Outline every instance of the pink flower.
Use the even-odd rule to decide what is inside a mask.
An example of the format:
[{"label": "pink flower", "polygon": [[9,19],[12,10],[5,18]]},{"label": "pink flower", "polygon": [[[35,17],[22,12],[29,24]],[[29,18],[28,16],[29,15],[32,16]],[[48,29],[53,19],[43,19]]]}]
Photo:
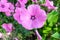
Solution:
[{"label": "pink flower", "polygon": [[13,14],[10,14],[14,12],[14,5],[12,3],[6,2],[3,1],[3,0],[1,1],[0,2],[0,12],[4,12],[6,15],[7,16],[11,16]]},{"label": "pink flower", "polygon": [[[27,9],[25,8],[19,8],[17,7],[15,11],[15,14],[13,16],[16,21],[20,24],[22,24],[22,25],[25,29],[30,30],[39,28],[43,27],[44,23],[46,20],[47,16],[45,11],[41,9],[39,5],[35,4],[31,4],[33,5],[29,5]],[[41,40],[41,36],[39,34],[37,30],[36,32],[38,39],[39,40]]]},{"label": "pink flower", "polygon": [[32,2],[37,2],[37,0],[32,0]]},{"label": "pink flower", "polygon": [[29,0],[17,0],[21,3],[26,4],[28,1]]},{"label": "pink flower", "polygon": [[21,13],[20,18],[22,22],[23,27],[26,29],[30,30],[43,27],[44,23],[45,22],[47,17],[46,16],[46,12],[40,8],[40,6],[36,4],[31,4],[33,5],[28,6],[27,12],[23,13]]},{"label": "pink flower", "polygon": [[12,15],[14,12],[14,5],[12,3],[8,3],[9,5],[8,9],[5,13],[6,16],[12,16]]},{"label": "pink flower", "polygon": [[[45,11],[41,9],[39,5],[35,4],[31,4],[33,5],[29,5],[27,11],[23,13],[20,14],[20,19],[22,22],[21,23],[24,28],[28,30],[36,29],[39,28],[43,27],[44,23],[46,20],[47,16]],[[35,30],[38,40],[41,40],[42,39],[37,30]]]},{"label": "pink flower", "polygon": [[7,11],[6,13],[5,11],[5,15],[9,17],[10,16],[12,15],[11,12]]},{"label": "pink flower", "polygon": [[3,1],[4,2],[0,1],[0,12],[6,12],[8,10],[9,4],[8,3]]},{"label": "pink flower", "polygon": [[56,9],[58,8],[53,5],[53,1],[46,0],[46,3],[45,4],[41,4],[48,7],[48,9]]},{"label": "pink flower", "polygon": [[9,6],[8,8],[10,12],[14,12],[14,4],[10,3],[9,4],[8,2]]},{"label": "pink flower", "polygon": [[6,24],[5,22],[3,25],[2,23],[2,28],[6,30],[7,33],[8,31],[8,33],[12,31],[12,29],[13,25],[10,23]]},{"label": "pink flower", "polygon": [[38,32],[39,31],[35,30],[38,40],[42,40],[42,38]]},{"label": "pink flower", "polygon": [[20,24],[21,23],[20,16],[20,8],[16,8],[15,10],[15,14],[13,16],[16,21]]}]

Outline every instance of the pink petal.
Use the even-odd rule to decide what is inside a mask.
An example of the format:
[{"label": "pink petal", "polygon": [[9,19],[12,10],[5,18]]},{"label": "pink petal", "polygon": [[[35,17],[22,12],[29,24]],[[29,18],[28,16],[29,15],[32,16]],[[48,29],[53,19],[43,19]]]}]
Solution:
[{"label": "pink petal", "polygon": [[12,24],[10,23],[8,24],[4,23],[3,25],[2,23],[2,28],[6,30],[6,32],[11,32],[12,30]]},{"label": "pink petal", "polygon": [[[9,3],[5,3],[4,1],[4,3],[0,2],[0,5],[1,12],[5,12],[8,11],[9,6],[10,4]],[[2,5],[4,5],[4,8],[1,6]]]},{"label": "pink petal", "polygon": [[[36,4],[33,4],[29,6],[28,7],[27,13],[26,11],[23,13],[22,14],[20,17],[20,18],[22,22],[22,26],[26,29],[31,30],[36,28],[40,28],[43,27],[45,20],[46,22],[47,15],[46,17],[46,12],[40,8],[40,6]],[[36,17],[35,21],[34,19],[33,21],[31,18],[32,15]]]},{"label": "pink petal", "polygon": [[32,22],[32,27],[36,28],[40,28],[43,27],[45,20],[46,22],[46,16],[47,18],[46,13],[44,10],[40,9],[40,6],[38,5],[33,4],[33,5],[28,6],[28,10],[31,15],[36,15],[37,18],[35,18],[37,19]]},{"label": "pink petal", "polygon": [[10,30],[12,31],[12,27],[13,27],[12,23],[9,23],[8,25]]},{"label": "pink petal", "polygon": [[28,9],[29,14],[35,15],[35,14],[39,13],[40,9],[40,6],[36,4],[31,4],[33,5],[29,5],[27,11]]},{"label": "pink petal", "polygon": [[21,24],[20,15],[22,15],[24,12],[24,8],[16,8],[15,12],[16,12],[13,16],[16,21],[20,24]]},{"label": "pink petal", "polygon": [[14,4],[10,3],[8,3],[9,5],[8,10],[9,8],[10,12],[14,12]]},{"label": "pink petal", "polygon": [[22,22],[22,26],[26,29],[28,30],[32,30],[33,29],[32,24],[33,23],[29,20],[26,20]]},{"label": "pink petal", "polygon": [[45,4],[41,4],[48,7],[48,9],[55,9],[57,8],[53,5],[53,1],[46,0],[46,3]]},{"label": "pink petal", "polygon": [[13,16],[16,21],[20,24],[21,24],[20,15],[17,13],[16,12]]}]

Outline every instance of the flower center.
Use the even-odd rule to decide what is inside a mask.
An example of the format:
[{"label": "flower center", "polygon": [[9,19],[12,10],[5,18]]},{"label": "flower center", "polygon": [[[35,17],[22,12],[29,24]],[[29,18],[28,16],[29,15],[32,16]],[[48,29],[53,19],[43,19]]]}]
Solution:
[{"label": "flower center", "polygon": [[35,16],[31,16],[31,19],[34,20],[37,18]]},{"label": "flower center", "polygon": [[18,1],[17,6],[17,7],[21,7],[21,5]]},{"label": "flower center", "polygon": [[2,8],[6,7],[4,6],[6,5],[1,5]]}]

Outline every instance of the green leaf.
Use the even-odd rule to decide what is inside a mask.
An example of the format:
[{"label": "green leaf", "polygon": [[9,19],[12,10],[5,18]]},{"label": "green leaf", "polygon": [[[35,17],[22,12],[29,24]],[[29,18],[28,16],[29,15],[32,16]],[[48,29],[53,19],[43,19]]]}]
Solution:
[{"label": "green leaf", "polygon": [[55,38],[60,39],[60,34],[57,32],[52,35],[51,36]]},{"label": "green leaf", "polygon": [[45,3],[45,0],[39,0],[40,5],[41,4]]},{"label": "green leaf", "polygon": [[51,26],[57,22],[58,18],[58,12],[53,10],[52,12],[48,13],[48,18],[47,16],[48,21],[50,27]]}]

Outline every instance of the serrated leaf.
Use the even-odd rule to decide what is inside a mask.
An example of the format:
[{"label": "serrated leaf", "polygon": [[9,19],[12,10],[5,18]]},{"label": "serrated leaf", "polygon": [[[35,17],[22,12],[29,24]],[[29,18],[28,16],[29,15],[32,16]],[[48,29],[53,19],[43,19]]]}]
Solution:
[{"label": "serrated leaf", "polygon": [[50,26],[51,23],[52,25],[51,26],[57,22],[58,18],[58,12],[57,11],[53,11],[49,13],[48,14],[48,18],[47,18]]},{"label": "serrated leaf", "polygon": [[60,39],[60,34],[57,32],[53,34],[52,37],[59,39]]}]

